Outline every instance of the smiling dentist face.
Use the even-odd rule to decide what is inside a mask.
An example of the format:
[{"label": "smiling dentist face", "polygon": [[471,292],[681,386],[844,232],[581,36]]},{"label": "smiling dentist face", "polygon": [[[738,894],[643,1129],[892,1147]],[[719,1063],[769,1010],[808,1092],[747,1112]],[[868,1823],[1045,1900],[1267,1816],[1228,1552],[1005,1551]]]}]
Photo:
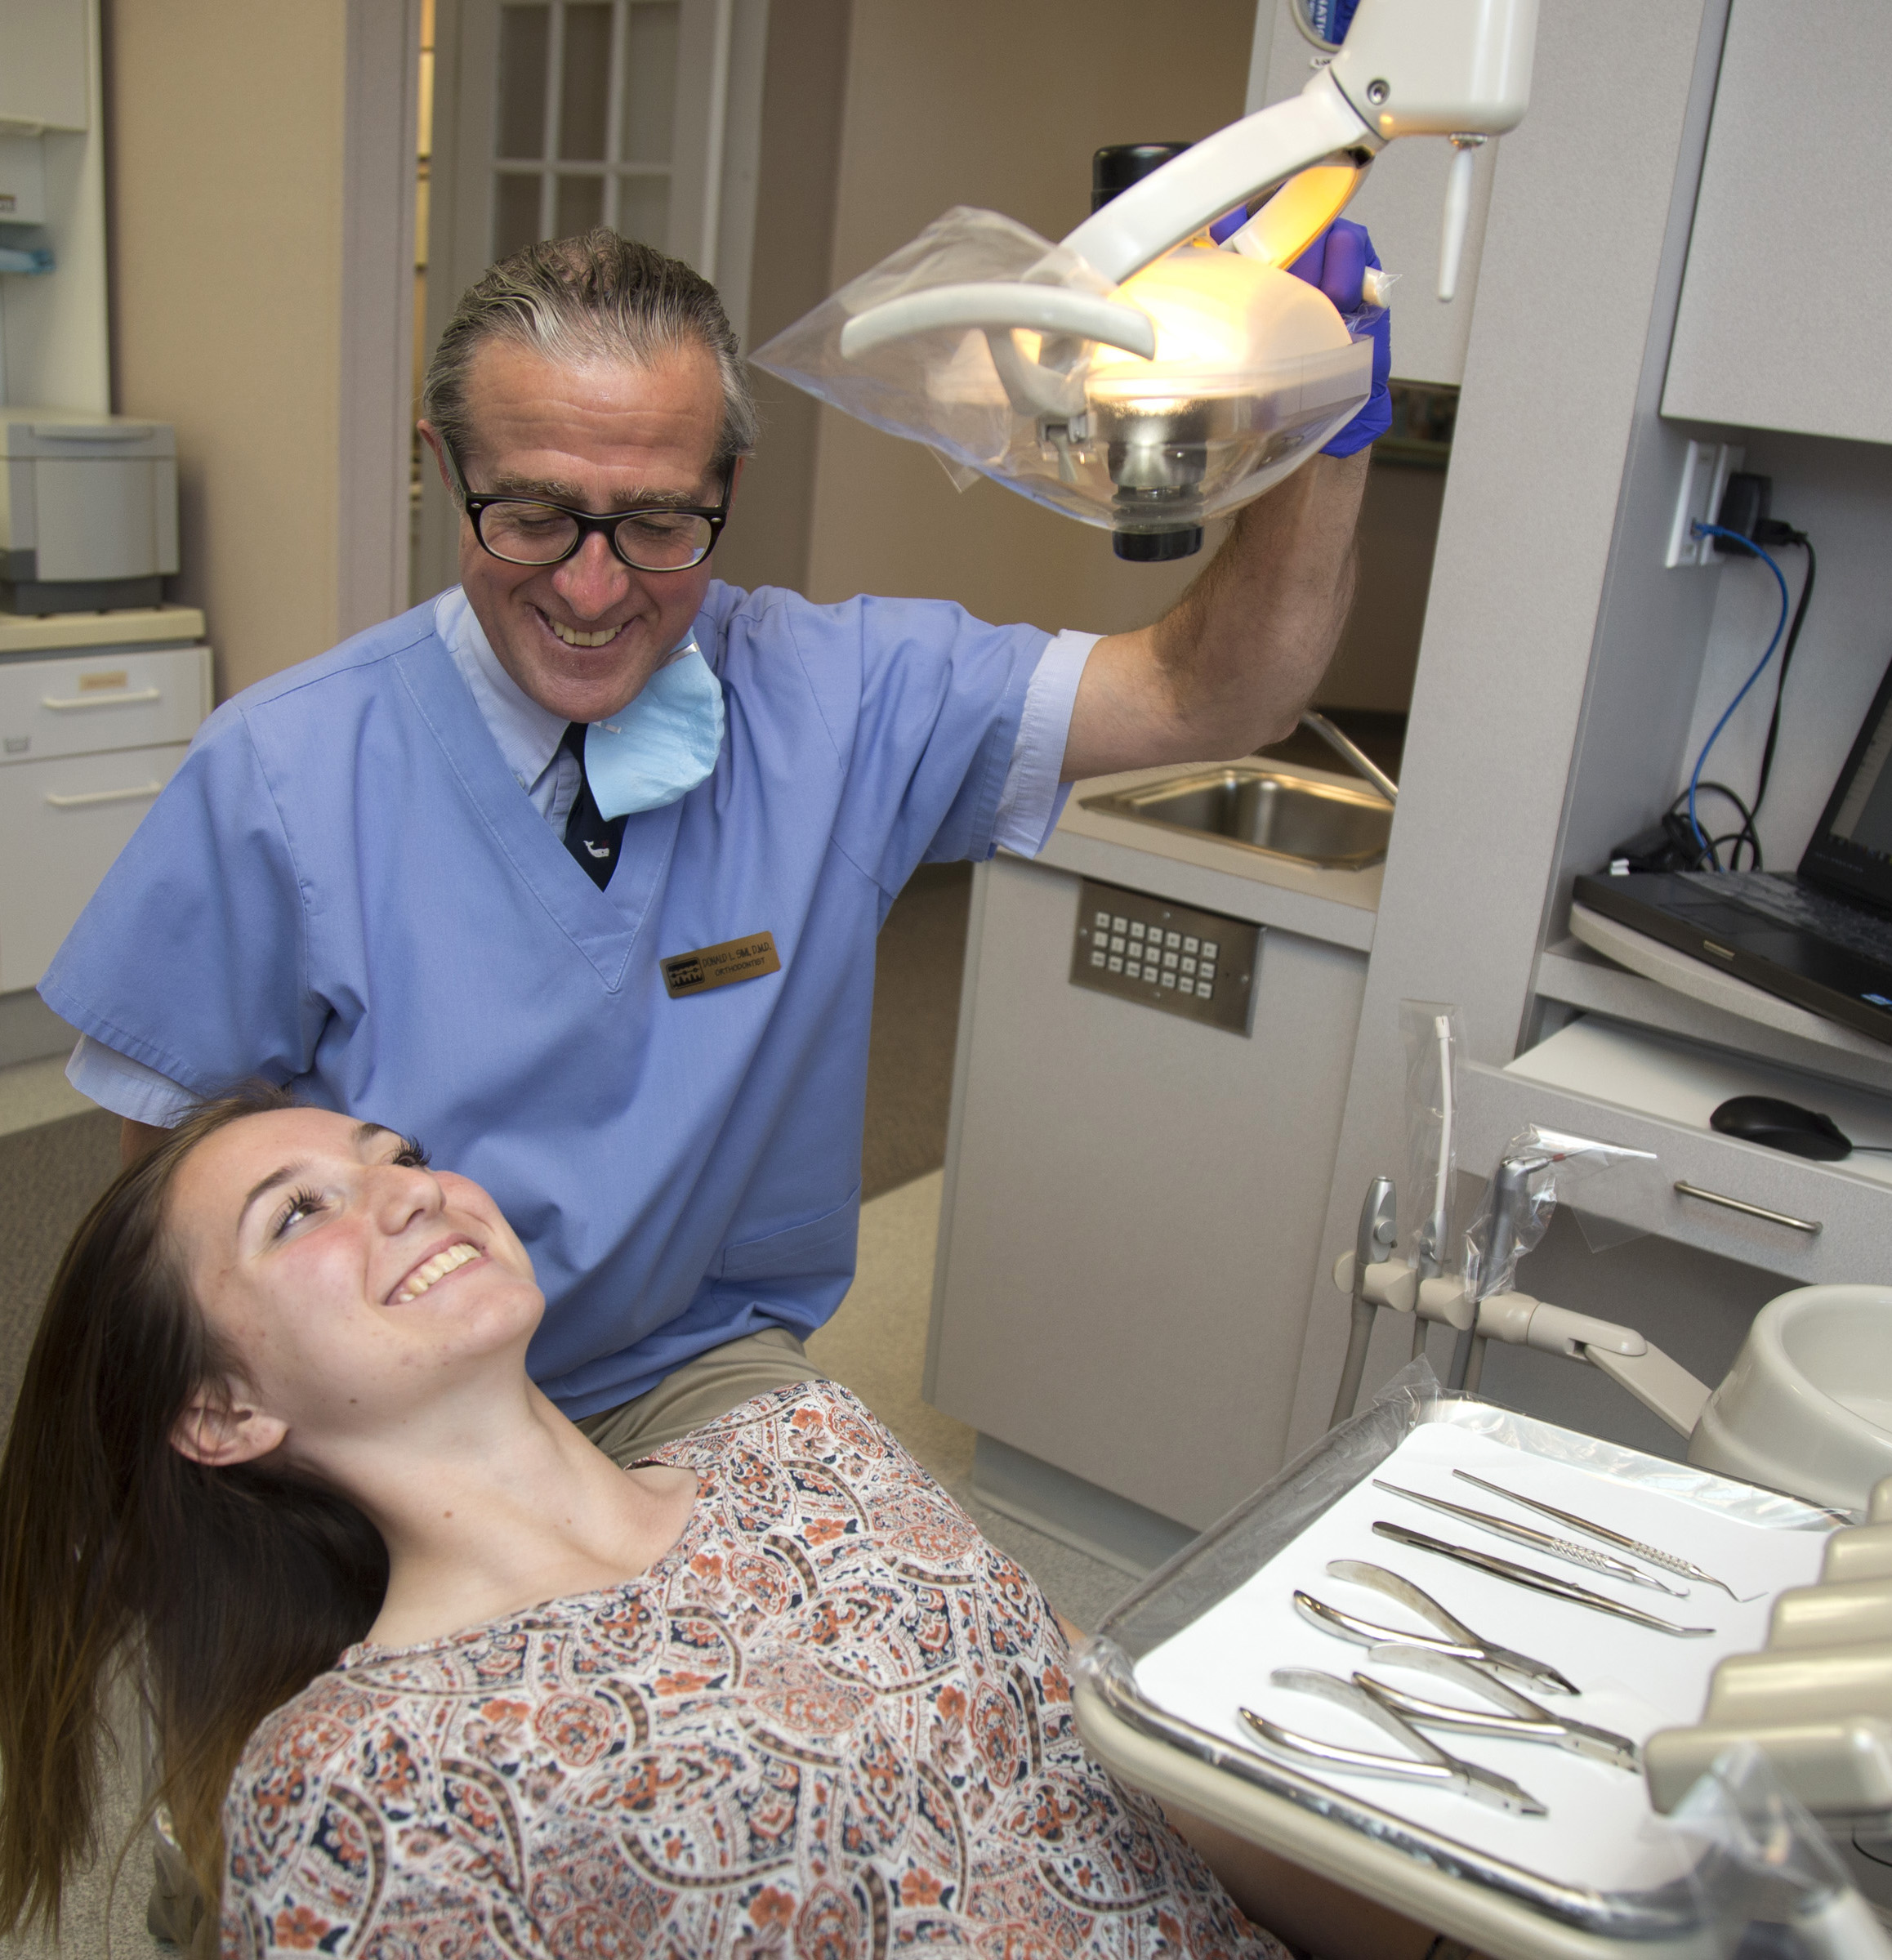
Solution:
[{"label": "smiling dentist face", "polygon": [[[489,341],[473,355],[466,380],[472,453],[457,457],[471,492],[534,496],[600,514],[665,500],[714,507],[724,486],[712,466],[723,400],[715,359],[707,348],[694,347],[642,366],[613,359],[569,364],[504,342]],[[501,664],[526,694],[565,721],[596,721],[626,706],[681,640],[700,609],[711,576],[711,560],[683,571],[647,573],[623,565],[602,534],[589,534],[575,556],[556,566],[515,566],[485,552],[462,515],[459,551],[462,586]],[[440,456],[438,433],[423,422],[421,432]]]},{"label": "smiling dentist face", "polygon": [[181,1418],[179,1446],[206,1461],[234,1462],[266,1453],[286,1440],[288,1458],[324,1465],[327,1445],[412,1420],[432,1395],[511,1355],[519,1365],[544,1306],[528,1256],[489,1194],[469,1180],[426,1168],[410,1145],[390,1132],[329,1112],[298,1108],[245,1117],[213,1132],[177,1168],[167,1216],[194,1297],[210,1328],[239,1359],[239,1409],[228,1418],[199,1412]]}]

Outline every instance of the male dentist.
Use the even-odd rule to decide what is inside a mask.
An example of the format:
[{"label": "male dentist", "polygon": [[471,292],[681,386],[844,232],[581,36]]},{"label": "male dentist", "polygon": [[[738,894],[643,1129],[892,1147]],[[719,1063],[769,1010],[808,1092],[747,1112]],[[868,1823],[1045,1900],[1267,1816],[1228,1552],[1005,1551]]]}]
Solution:
[{"label": "male dentist", "polygon": [[[64,945],[39,990],[83,1037],[68,1073],[83,1092],[126,1118],[127,1151],[198,1098],[261,1074],[315,1102],[401,1128],[492,1191],[530,1249],[548,1306],[529,1363],[542,1387],[621,1461],[812,1370],[800,1346],[846,1293],[855,1264],[866,1062],[877,930],[917,864],[1040,849],[1073,779],[1246,752],[1289,730],[1328,659],[1350,601],[1354,525],[1386,390],[1335,446],[1241,513],[1229,542],[1180,603],[1150,627],[1107,637],[982,624],[950,604],[863,598],[821,607],[781,589],[743,592],[712,580],[710,563],[756,429],[736,342],[713,288],[680,263],[604,230],[528,249],[491,270],[462,301],[429,369],[422,429],[461,506],[460,587],[239,694],[214,713]],[[418,1275],[451,1301],[453,1258]]]}]

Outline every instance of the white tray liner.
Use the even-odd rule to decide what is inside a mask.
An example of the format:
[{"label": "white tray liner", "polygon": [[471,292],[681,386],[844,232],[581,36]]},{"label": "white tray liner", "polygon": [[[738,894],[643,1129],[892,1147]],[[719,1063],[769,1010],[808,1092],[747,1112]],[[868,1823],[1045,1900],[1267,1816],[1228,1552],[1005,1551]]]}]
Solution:
[{"label": "white tray liner", "polygon": [[[1252,1743],[1236,1712],[1246,1704],[1296,1732],[1388,1755],[1399,1746],[1379,1727],[1323,1699],[1272,1686],[1272,1668],[1301,1664],[1346,1676],[1362,1668],[1439,1701],[1461,1698],[1437,1677],[1372,1668],[1363,1647],[1311,1627],[1292,1606],[1296,1587],[1377,1624],[1429,1632],[1386,1595],[1327,1577],[1328,1560],[1347,1557],[1382,1565],[1417,1584],[1478,1633],[1559,1669],[1582,1694],[1536,1695],[1546,1706],[1642,1742],[1655,1729],[1698,1721],[1717,1661],[1764,1646],[1774,1595],[1817,1578],[1826,1534],[1803,1528],[1809,1514],[1791,1502],[1675,1466],[1676,1484],[1697,1485],[1705,1502],[1594,1472],[1531,1449],[1579,1439],[1472,1404],[1440,1403],[1372,1475],[1583,1543],[1579,1536],[1451,1476],[1462,1468],[1690,1560],[1756,1601],[1739,1605],[1716,1587],[1693,1584],[1685,1600],[1612,1580],[1372,1488],[1371,1479],[1355,1485],[1236,1592],[1135,1663],[1136,1686],[1154,1704],[1245,1749]],[[1452,1793],[1298,1764],[1303,1772],[1379,1809],[1560,1882],[1610,1893],[1658,1886],[1689,1862],[1664,1821],[1652,1813],[1641,1777],[1544,1745],[1432,1730],[1449,1752],[1510,1777],[1549,1807],[1546,1818],[1517,1818]],[[1682,1624],[1715,1627],[1709,1639],[1681,1640],[1542,1595],[1372,1534],[1381,1518],[1546,1571]]]}]

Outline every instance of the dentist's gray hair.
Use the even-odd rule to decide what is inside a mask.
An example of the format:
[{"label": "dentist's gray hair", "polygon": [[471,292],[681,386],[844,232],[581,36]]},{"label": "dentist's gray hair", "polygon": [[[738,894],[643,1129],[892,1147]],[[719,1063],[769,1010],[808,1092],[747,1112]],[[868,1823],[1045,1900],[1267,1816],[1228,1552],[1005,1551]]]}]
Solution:
[{"label": "dentist's gray hair", "polygon": [[722,410],[714,463],[720,472],[755,447],[760,418],[737,341],[714,286],[681,261],[601,226],[575,237],[533,244],[493,266],[462,296],[429,363],[422,390],[422,413],[462,461],[476,447],[466,400],[466,373],[480,346],[491,341],[506,342],[565,363],[615,358],[644,368],[668,355],[699,346],[715,357],[721,384]]}]

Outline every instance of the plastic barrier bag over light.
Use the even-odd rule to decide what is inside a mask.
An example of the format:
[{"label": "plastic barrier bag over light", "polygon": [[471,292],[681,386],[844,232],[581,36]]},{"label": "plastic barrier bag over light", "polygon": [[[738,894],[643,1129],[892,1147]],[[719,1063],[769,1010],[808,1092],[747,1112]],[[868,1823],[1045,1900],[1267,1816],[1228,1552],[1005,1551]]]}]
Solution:
[{"label": "plastic barrier bag over light", "polygon": [[[1370,310],[1344,320],[1323,294],[1283,270],[1234,252],[1189,243],[1113,287],[1077,256],[998,213],[959,207],[771,341],[753,356],[757,364],[872,425],[933,448],[963,489],[976,472],[1087,523],[1122,534],[1181,532],[1259,496],[1322,446],[1363,406],[1371,389]],[[1153,359],[1082,333],[981,324],[979,286],[1082,296],[1093,321],[1108,315],[1153,332]],[[897,318],[923,319],[962,298],[961,324],[923,325],[844,355],[841,338],[850,324],[895,300],[916,302]]]},{"label": "plastic barrier bag over light", "polygon": [[[1560,1201],[1569,1202],[1576,1191],[1619,1165],[1653,1162],[1653,1153],[1532,1126],[1511,1140],[1464,1239],[1466,1293],[1476,1301],[1512,1288],[1518,1261],[1540,1243]],[[1621,1243],[1640,1234],[1634,1227],[1617,1229],[1613,1243]],[[1592,1250],[1606,1249],[1592,1240]]]}]

